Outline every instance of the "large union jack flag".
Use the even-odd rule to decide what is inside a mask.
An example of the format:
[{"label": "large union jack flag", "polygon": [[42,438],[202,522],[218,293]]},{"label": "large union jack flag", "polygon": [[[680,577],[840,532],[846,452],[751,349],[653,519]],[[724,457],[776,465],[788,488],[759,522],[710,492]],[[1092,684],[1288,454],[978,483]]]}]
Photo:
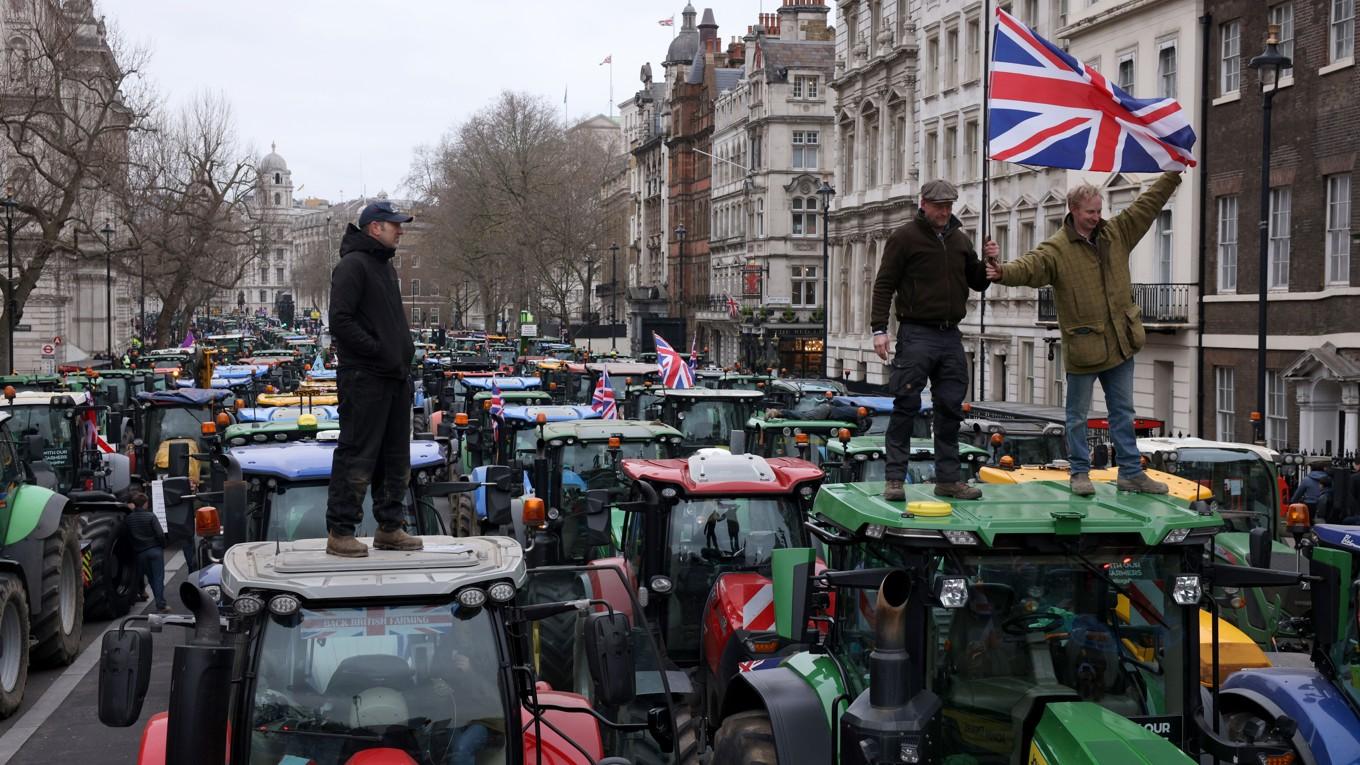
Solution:
[{"label": "large union jack flag", "polygon": [[674,389],[683,389],[693,387],[693,372],[679,353],[659,335],[654,332],[654,343],[657,354],[657,360],[663,387]]},{"label": "large union jack flag", "polygon": [[617,409],[615,392],[610,384],[607,370],[602,370],[601,376],[598,380],[592,396],[591,408],[600,414],[602,419],[618,419],[619,415]]},{"label": "large union jack flag", "polygon": [[1103,172],[1142,172],[1181,171],[1196,164],[1191,152],[1196,136],[1183,110],[1174,99],[1137,99],[1042,37],[998,7],[990,86],[988,140],[991,159],[1032,165]]}]

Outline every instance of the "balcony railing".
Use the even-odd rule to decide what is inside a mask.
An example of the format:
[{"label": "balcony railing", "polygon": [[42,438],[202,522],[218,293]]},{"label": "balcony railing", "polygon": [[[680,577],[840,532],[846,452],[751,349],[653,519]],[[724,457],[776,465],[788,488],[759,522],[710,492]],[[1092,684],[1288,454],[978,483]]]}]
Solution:
[{"label": "balcony railing", "polygon": [[[1144,325],[1189,325],[1196,285],[1188,283],[1145,283],[1132,285],[1132,300],[1141,308]],[[1057,324],[1057,311],[1051,286],[1039,289],[1037,322],[1041,324]]]}]

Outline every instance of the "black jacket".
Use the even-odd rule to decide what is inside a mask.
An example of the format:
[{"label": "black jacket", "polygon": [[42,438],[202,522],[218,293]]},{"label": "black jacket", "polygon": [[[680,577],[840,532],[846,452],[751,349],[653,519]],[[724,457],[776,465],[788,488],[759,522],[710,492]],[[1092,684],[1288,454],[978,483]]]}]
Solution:
[{"label": "black jacket", "polygon": [[165,535],[156,516],[149,510],[141,509],[129,513],[125,522],[124,530],[133,551],[139,553],[149,549],[165,546],[166,540]]},{"label": "black jacket", "polygon": [[390,262],[396,250],[387,248],[351,223],[342,239],[339,263],[332,272],[329,312],[330,329],[338,356],[340,369],[359,369],[381,377],[407,379],[415,350],[401,296],[397,275]]},{"label": "black jacket", "polygon": [[874,331],[887,329],[890,308],[895,297],[898,320],[958,323],[965,317],[969,290],[984,291],[989,285],[984,266],[959,221],[952,217],[944,232],[938,234],[926,219],[923,211],[918,210],[916,219],[893,232],[886,243],[880,265],[873,284],[870,324]]}]

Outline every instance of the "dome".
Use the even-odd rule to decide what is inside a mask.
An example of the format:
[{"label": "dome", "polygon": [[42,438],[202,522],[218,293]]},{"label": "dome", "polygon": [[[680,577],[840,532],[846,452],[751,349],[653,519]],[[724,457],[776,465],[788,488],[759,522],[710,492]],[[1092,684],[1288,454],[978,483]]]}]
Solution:
[{"label": "dome", "polygon": [[259,172],[287,171],[288,169],[286,162],[276,151],[276,144],[271,144],[271,152],[261,159],[258,168]]},{"label": "dome", "polygon": [[670,45],[663,65],[680,64],[687,64],[691,62],[699,49],[700,37],[694,23],[696,13],[692,5],[687,4],[682,14],[683,21],[681,29]]}]

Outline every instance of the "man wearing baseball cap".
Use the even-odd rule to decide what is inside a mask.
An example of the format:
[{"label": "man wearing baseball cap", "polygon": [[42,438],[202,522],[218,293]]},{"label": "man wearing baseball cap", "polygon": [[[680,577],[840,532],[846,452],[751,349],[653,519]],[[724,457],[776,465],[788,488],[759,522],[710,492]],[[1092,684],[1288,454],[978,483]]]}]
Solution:
[{"label": "man wearing baseball cap", "polygon": [[340,263],[333,269],[329,313],[330,329],[339,360],[337,375],[340,432],[333,458],[327,505],[328,553],[344,557],[367,557],[369,548],[355,537],[356,526],[362,521],[364,496],[371,486],[373,514],[378,525],[373,544],[379,550],[421,550],[422,541],[404,531],[404,498],[409,483],[412,394],[410,371],[414,348],[396,274],[391,262],[403,232],[402,225],[414,220],[385,199],[365,206],[356,225],[349,225],[340,245]]},{"label": "man wearing baseball cap", "polygon": [[[984,266],[952,208],[958,192],[948,181],[936,179],[922,185],[920,205],[914,220],[896,230],[887,240],[873,287],[870,319],[875,353],[889,364],[889,389],[895,400],[886,435],[885,500],[903,500],[913,420],[920,411],[922,390],[929,384],[932,396],[936,495],[959,499],[978,499],[982,491],[961,481],[958,438],[969,374],[958,323],[965,317],[969,290],[984,291],[989,284]],[[890,358],[889,313],[892,308],[898,321],[895,354]]]}]

